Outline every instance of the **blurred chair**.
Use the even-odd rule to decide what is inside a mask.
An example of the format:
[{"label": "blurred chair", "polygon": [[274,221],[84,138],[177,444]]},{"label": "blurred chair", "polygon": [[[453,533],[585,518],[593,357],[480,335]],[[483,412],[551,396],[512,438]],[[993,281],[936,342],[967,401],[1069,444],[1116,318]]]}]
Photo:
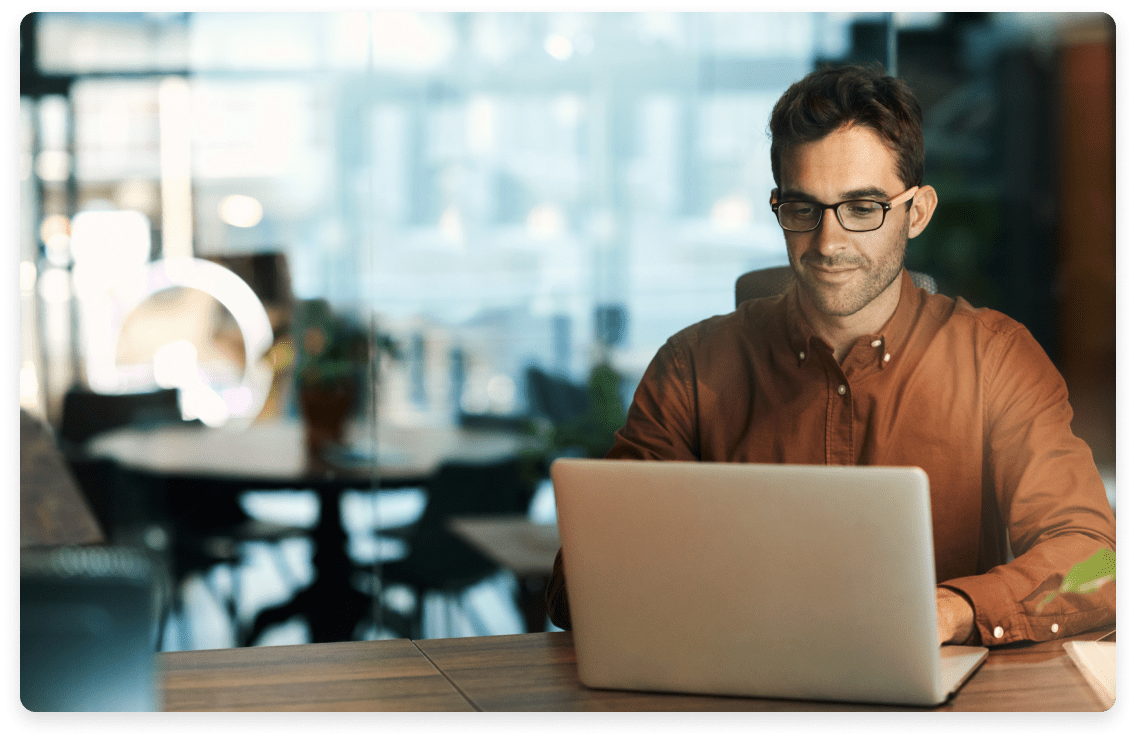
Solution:
[{"label": "blurred chair", "polygon": [[[277,546],[270,549],[283,579],[293,587],[297,583],[278,547],[283,540],[310,536],[303,528],[253,519],[239,505],[240,490],[214,486],[218,490],[203,490],[201,485],[188,486],[147,476],[125,474],[113,461],[93,457],[83,450],[86,442],[99,433],[126,426],[140,427],[174,424],[200,425],[199,420],[183,421],[179,407],[177,388],[125,394],[102,394],[75,387],[65,394],[59,436],[66,459],[110,541],[125,540],[131,544],[144,526],[161,523],[169,540],[168,552],[172,591],[163,609],[161,624],[184,611],[179,588],[191,575],[200,574],[213,595],[230,618],[239,645],[241,626],[238,613],[240,572],[249,544],[258,543]],[[226,595],[210,584],[208,574],[220,566],[227,570],[231,584]]]},{"label": "blurred chair", "polygon": [[572,382],[565,378],[550,374],[535,366],[530,366],[525,370],[526,392],[531,412],[534,416],[546,418],[555,425],[565,423],[587,412],[591,403],[587,387]]},{"label": "blurred chair", "polygon": [[479,414],[460,411],[457,420],[459,426],[463,429],[492,432],[502,432],[516,434],[523,434],[532,433],[535,419],[527,414],[514,414],[508,415],[485,413],[487,414]]},{"label": "blurred chair", "polygon": [[[735,306],[747,300],[778,295],[787,289],[793,277],[791,266],[786,265],[747,272],[740,276],[735,283]],[[915,286],[926,290],[930,293],[937,293],[937,282],[930,276],[922,272],[909,271]]]},{"label": "blurred chair", "polygon": [[65,394],[59,436],[69,444],[82,445],[101,432],[124,426],[147,426],[183,422],[178,402],[179,392],[174,388],[123,394],[103,394],[74,386]]},{"label": "blurred chair", "polygon": [[[406,585],[414,592],[414,607],[408,618],[384,607],[382,611],[382,625],[413,639],[422,638],[424,631],[424,599],[428,593],[437,593],[460,602],[464,591],[500,571],[500,567],[466,545],[448,529],[447,522],[453,516],[480,515],[523,514],[527,512],[535,491],[535,482],[526,479],[522,462],[517,457],[491,462],[451,462],[443,465],[426,485],[427,501],[421,516],[408,537],[408,554],[404,559],[381,564],[381,586],[384,590],[394,584]],[[475,614],[470,610],[465,613],[480,632],[487,632],[477,621]]]},{"label": "blurred chair", "polygon": [[122,496],[122,475],[113,461],[92,456],[86,452],[85,445],[93,437],[103,432],[126,426],[142,427],[169,424],[201,424],[183,421],[179,407],[177,389],[162,389],[144,392],[117,394],[104,394],[73,386],[64,395],[58,438],[58,445],[83,494],[109,540],[114,541],[127,536],[127,530],[153,518],[156,513],[155,502],[146,496]]},{"label": "blurred chair", "polygon": [[540,419],[551,425],[551,445],[549,465],[552,457],[565,455],[601,458],[613,447],[615,433],[626,421],[626,408],[622,389],[623,379],[607,361],[602,360],[591,368],[586,384],[577,384],[563,377],[549,374],[532,365],[526,371],[526,387],[531,413],[535,419]]}]

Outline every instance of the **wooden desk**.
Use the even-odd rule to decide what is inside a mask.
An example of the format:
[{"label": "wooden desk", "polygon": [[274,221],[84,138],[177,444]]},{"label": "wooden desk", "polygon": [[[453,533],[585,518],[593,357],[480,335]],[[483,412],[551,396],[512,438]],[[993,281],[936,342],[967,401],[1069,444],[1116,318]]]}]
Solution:
[{"label": "wooden desk", "polygon": [[[920,708],[864,704],[670,694],[587,689],[579,682],[570,632],[489,637],[422,640],[415,643],[479,711],[908,711]],[[934,711],[1099,711],[1104,708],[1058,641],[996,648],[954,698]],[[1092,641],[1108,630],[1067,638]]]},{"label": "wooden desk", "polygon": [[448,526],[452,532],[490,560],[513,573],[517,578],[519,588],[517,596],[518,605],[524,617],[528,632],[543,632],[546,624],[544,593],[560,543],[557,525],[534,523],[523,515],[481,517],[455,517],[449,520]]},{"label": "wooden desk", "polygon": [[[597,690],[579,684],[571,632],[410,641],[402,640],[249,648],[160,654],[159,661],[166,710],[365,710],[426,711],[471,709],[489,711],[888,711],[913,709],[909,707]],[[1103,707],[1063,649],[1061,641],[994,648],[985,662],[954,699],[936,711],[1100,711]],[[1106,633],[1102,631],[1068,638],[1091,641]]]},{"label": "wooden desk", "polygon": [[[379,453],[376,461],[357,465],[336,465],[307,457],[303,425],[292,419],[237,428],[181,425],[149,429],[128,428],[112,430],[89,441],[89,453],[113,459],[122,469],[181,489],[235,495],[244,490],[314,490],[320,500],[319,517],[312,533],[315,582],[285,603],[260,613],[246,637],[252,642],[269,626],[302,614],[308,622],[313,643],[349,640],[357,623],[371,612],[371,599],[349,583],[353,567],[346,549],[348,538],[342,523],[340,498],[344,490],[368,490],[378,487],[400,487],[424,484],[443,462],[454,460],[492,460],[517,453],[533,441],[515,433],[445,427],[409,427],[381,426],[378,430]],[[366,445],[366,430],[358,429],[349,441]]]},{"label": "wooden desk", "polygon": [[258,647],[166,653],[158,655],[164,711],[473,711],[470,704],[409,640],[377,641]]}]

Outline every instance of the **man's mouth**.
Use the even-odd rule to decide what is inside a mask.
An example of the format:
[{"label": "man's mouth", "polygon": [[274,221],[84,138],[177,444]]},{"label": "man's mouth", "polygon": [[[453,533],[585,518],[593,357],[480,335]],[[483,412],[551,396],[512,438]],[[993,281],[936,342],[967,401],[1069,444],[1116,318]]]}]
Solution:
[{"label": "man's mouth", "polygon": [[805,262],[804,264],[809,270],[822,279],[827,279],[838,280],[848,276],[859,268],[859,265],[853,264],[843,264],[829,265],[813,262]]}]

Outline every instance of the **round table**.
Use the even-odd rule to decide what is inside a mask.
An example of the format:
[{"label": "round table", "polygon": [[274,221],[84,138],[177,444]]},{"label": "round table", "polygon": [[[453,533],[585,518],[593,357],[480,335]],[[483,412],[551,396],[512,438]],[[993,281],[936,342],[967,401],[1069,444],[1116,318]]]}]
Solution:
[{"label": "round table", "polygon": [[487,461],[513,455],[535,444],[531,438],[509,432],[465,429],[454,426],[414,426],[380,425],[377,430],[358,428],[349,431],[346,451],[323,460],[310,458],[305,450],[303,425],[297,420],[282,420],[237,428],[178,425],[152,428],[119,428],[93,438],[86,449],[93,455],[109,458],[129,473],[156,478],[185,490],[238,492],[248,490],[313,490],[320,501],[318,520],[312,533],[314,581],[285,603],[260,612],[246,638],[251,643],[268,627],[301,614],[308,621],[312,643],[350,640],[356,624],[371,612],[371,598],[354,588],[350,581],[353,566],[347,552],[347,534],[342,524],[340,501],[342,492],[423,485],[445,461]]}]

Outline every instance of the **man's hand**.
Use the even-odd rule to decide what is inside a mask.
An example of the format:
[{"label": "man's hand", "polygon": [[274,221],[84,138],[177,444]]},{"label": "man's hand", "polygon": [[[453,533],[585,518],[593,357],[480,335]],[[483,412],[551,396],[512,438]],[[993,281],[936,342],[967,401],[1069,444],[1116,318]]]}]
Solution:
[{"label": "man's hand", "polygon": [[975,614],[970,601],[953,590],[937,587],[938,636],[940,644],[960,644],[966,642],[975,626]]}]

